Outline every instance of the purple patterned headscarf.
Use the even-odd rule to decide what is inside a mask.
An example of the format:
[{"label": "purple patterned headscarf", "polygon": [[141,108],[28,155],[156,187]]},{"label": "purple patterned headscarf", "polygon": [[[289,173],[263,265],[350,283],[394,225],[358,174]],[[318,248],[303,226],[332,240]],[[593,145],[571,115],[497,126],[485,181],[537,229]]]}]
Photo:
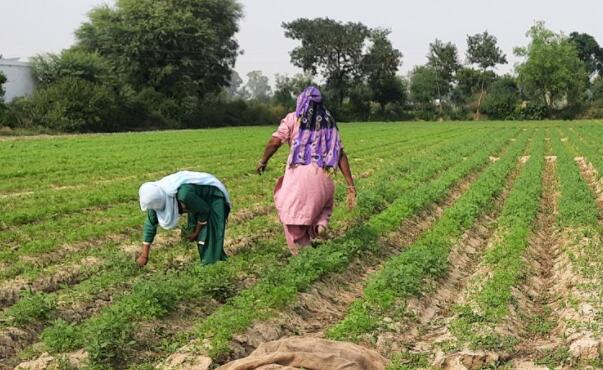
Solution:
[{"label": "purple patterned headscarf", "polygon": [[300,122],[299,132],[297,137],[292,144],[292,153],[290,165],[307,165],[313,162],[321,168],[331,168],[336,169],[338,166],[341,147],[341,142],[339,132],[335,120],[324,106],[322,100],[321,94],[318,88],[314,86],[309,86],[299,95],[297,100],[296,115]]}]

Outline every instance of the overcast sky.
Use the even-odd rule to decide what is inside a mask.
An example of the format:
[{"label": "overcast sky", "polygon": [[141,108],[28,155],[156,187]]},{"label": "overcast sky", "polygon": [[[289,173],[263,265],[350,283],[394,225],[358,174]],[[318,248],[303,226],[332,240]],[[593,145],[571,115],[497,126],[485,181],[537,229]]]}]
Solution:
[{"label": "overcast sky", "polygon": [[[426,0],[414,1],[392,0],[308,0],[304,1],[282,0],[239,0],[244,6],[244,17],[237,37],[244,54],[238,58],[236,69],[243,76],[251,70],[261,70],[272,79],[275,73],[293,74],[300,71],[290,64],[289,51],[296,46],[296,42],[285,39],[280,23],[300,17],[328,17],[343,21],[359,21],[371,27],[388,28],[392,30],[391,41],[404,55],[401,73],[405,74],[412,66],[425,63],[428,44],[436,38],[456,43],[463,60],[467,34],[473,34],[487,30],[497,37],[511,64],[498,70],[502,72],[510,71],[517,59],[512,56],[513,47],[526,44],[525,32],[537,20],[544,20],[549,28],[567,33],[574,31],[586,32],[594,36],[603,45],[603,0],[453,0]],[[5,57],[29,57],[39,53],[56,52],[73,44],[73,32],[86,18],[87,11],[100,4],[107,3],[112,4],[113,0],[0,0],[0,53]]]}]

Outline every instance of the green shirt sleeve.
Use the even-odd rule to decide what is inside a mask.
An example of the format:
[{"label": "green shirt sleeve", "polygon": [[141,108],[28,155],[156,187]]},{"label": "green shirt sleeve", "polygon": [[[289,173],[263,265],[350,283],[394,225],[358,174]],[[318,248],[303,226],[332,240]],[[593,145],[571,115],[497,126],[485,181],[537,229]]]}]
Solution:
[{"label": "green shirt sleeve", "polygon": [[207,221],[209,216],[210,208],[209,204],[195,193],[193,185],[185,185],[181,186],[178,192],[178,199],[184,203],[190,214],[194,214],[198,221]]},{"label": "green shirt sleeve", "polygon": [[158,220],[156,212],[153,210],[147,210],[147,216],[144,223],[143,232],[143,241],[147,243],[152,243],[156,234],[157,230]]}]

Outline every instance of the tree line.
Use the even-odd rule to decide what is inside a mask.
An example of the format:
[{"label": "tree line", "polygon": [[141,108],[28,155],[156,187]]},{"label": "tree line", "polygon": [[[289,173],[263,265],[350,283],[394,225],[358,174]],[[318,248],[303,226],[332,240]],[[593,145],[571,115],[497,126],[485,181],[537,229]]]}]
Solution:
[{"label": "tree line", "polygon": [[[282,24],[285,37],[300,42],[290,53],[291,63],[304,72],[293,76],[275,75],[274,92],[262,71],[249,72],[246,85],[233,69],[240,49],[235,37],[243,14],[241,5],[235,0],[118,0],[115,6],[101,6],[91,11],[88,20],[75,32],[76,41],[73,46],[57,54],[38,55],[32,59],[32,68],[39,87],[32,96],[0,104],[0,124],[15,128],[41,128],[54,131],[83,132],[184,128],[275,123],[295,106],[295,96],[310,83],[320,85],[330,108],[340,121],[411,120],[529,119],[603,117],[603,50],[592,35],[574,32],[568,35],[551,31],[540,21],[527,31],[528,45],[515,48],[513,52],[522,59],[511,74],[497,75],[494,67],[507,63],[507,57],[498,46],[496,37],[487,32],[467,36],[467,52],[462,58],[455,44],[437,39],[427,47],[427,64],[415,66],[406,77],[399,74],[404,55],[391,44],[389,29],[370,28],[360,22],[340,22],[328,18],[298,19]],[[0,97],[4,79],[0,74]]]}]

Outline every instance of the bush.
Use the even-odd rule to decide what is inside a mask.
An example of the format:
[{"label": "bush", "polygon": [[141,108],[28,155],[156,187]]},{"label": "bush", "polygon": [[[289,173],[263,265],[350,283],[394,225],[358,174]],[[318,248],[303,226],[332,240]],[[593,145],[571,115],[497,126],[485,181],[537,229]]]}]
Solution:
[{"label": "bush", "polygon": [[139,122],[145,118],[144,110],[140,105],[128,100],[127,96],[116,92],[114,88],[104,84],[94,83],[80,78],[66,77],[47,87],[38,89],[30,98],[20,100],[14,107],[13,120],[21,127],[42,127],[54,130],[68,132],[95,132],[118,131],[138,127],[142,124]]},{"label": "bush", "polygon": [[54,322],[50,327],[41,334],[41,338],[45,345],[53,352],[67,352],[77,347],[81,342],[81,338],[78,331],[75,326],[61,319]]},{"label": "bush", "polygon": [[592,102],[589,106],[584,113],[583,112],[582,118],[589,119],[603,119],[603,99]]},{"label": "bush", "polygon": [[78,132],[103,131],[103,127],[107,125],[108,114],[115,108],[116,100],[112,91],[105,86],[96,84],[83,79],[66,77],[47,87],[37,90],[32,96],[30,100],[26,102],[28,110],[22,122],[27,126],[40,126],[67,132]]},{"label": "bush", "polygon": [[5,120],[5,116],[7,108],[3,100],[5,92],[3,85],[7,80],[6,76],[0,71],[0,124]]},{"label": "bush", "polygon": [[3,84],[7,82],[7,79],[3,72],[0,71],[0,104],[2,104],[5,91],[3,85]]},{"label": "bush", "polygon": [[27,293],[22,296],[20,300],[7,311],[7,315],[14,324],[20,325],[24,325],[36,322],[37,321],[42,322],[48,319],[51,313],[54,309],[56,305],[56,301],[45,295],[32,293]]},{"label": "bush", "polygon": [[483,104],[483,112],[487,114],[490,118],[502,120],[515,119],[515,109],[520,103],[520,93],[515,79],[509,76],[504,76],[493,83],[490,89],[490,93],[485,98]]},{"label": "bush", "polygon": [[128,319],[117,315],[107,314],[92,323],[83,333],[84,347],[89,354],[91,362],[99,364],[116,364],[123,360],[126,349],[130,346],[133,339],[134,331],[134,326]]},{"label": "bush", "polygon": [[549,117],[549,110],[547,106],[543,103],[535,102],[531,101],[527,101],[519,104],[515,107],[513,117],[520,120],[541,120],[545,119]]},{"label": "bush", "polygon": [[287,114],[287,110],[283,106],[255,101],[249,101],[239,100],[227,101],[219,97],[209,97],[202,103],[197,112],[186,119],[184,123],[185,127],[192,128],[199,128],[223,126],[237,126],[254,125],[277,124]]},{"label": "bush", "polygon": [[88,81],[99,83],[104,82],[111,77],[111,66],[107,60],[97,54],[75,49],[67,49],[58,54],[38,55],[32,59],[32,70],[34,76],[41,87],[47,87],[60,81],[65,78],[77,78]]}]

